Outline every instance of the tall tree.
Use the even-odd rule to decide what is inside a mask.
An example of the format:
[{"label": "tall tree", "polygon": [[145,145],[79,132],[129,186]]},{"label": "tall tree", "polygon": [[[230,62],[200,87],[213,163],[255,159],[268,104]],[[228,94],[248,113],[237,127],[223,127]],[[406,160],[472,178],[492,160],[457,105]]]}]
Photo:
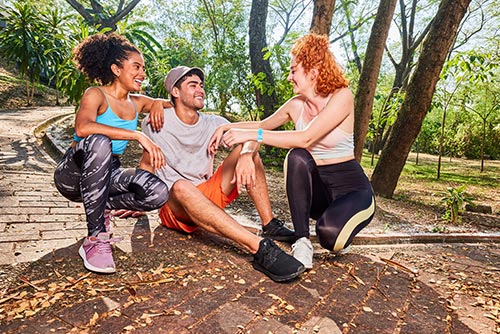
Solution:
[{"label": "tall tree", "polygon": [[431,104],[435,87],[448,52],[456,36],[459,25],[466,12],[471,0],[442,0],[437,13],[430,28],[429,35],[423,43],[422,52],[419,58],[413,75],[409,83],[406,95],[388,141],[373,172],[371,180],[375,193],[384,197],[392,198],[399,178],[413,143],[420,131],[422,124]]},{"label": "tall tree", "polygon": [[251,68],[253,76],[258,78],[259,86],[256,91],[257,106],[262,109],[264,118],[270,115],[275,111],[278,101],[274,88],[274,79],[271,66],[268,58],[264,58],[266,47],[267,49],[266,30],[266,24],[268,8],[268,0],[252,0],[252,4],[249,23],[249,48],[250,52]]},{"label": "tall tree", "polygon": [[373,24],[370,38],[367,47],[364,61],[355,97],[355,123],[354,127],[355,149],[355,158],[360,161],[369,124],[372,113],[373,103],[374,96],[385,46],[397,0],[381,0],[377,14]]},{"label": "tall tree", "polygon": [[114,32],[117,28],[117,22],[121,20],[125,17],[136,7],[140,0],[131,0],[127,3],[123,0],[118,1],[116,8],[111,8],[108,1],[104,6],[100,0],[84,0],[80,1],[74,0],[66,0],[85,20],[90,26],[95,26],[100,30],[104,28],[109,28]]},{"label": "tall tree", "polygon": [[[417,50],[428,33],[432,22],[430,18],[426,24],[424,20],[420,19],[424,24],[421,23],[417,20],[420,7],[418,5],[421,0],[399,0],[399,5],[400,11],[399,20],[393,20],[398,29],[401,40],[399,53],[400,57],[399,61],[396,60],[390,48],[387,48],[387,54],[389,59],[394,66],[395,72],[393,84],[386,101],[392,101],[403,95],[406,90],[411,73],[414,68],[414,58]],[[388,115],[391,111],[389,107],[382,113],[380,125],[378,126],[376,138],[380,138],[377,145],[373,145],[372,150],[377,153],[384,145],[390,132],[386,127],[387,124],[385,120],[389,119]],[[418,29],[419,25],[423,27],[420,31]],[[405,2],[411,2],[409,6]],[[428,6],[433,6],[431,2]]]},{"label": "tall tree", "polygon": [[311,32],[319,34],[324,34],[329,35],[331,27],[334,9],[335,7],[335,0],[314,0],[313,16],[310,29]]}]

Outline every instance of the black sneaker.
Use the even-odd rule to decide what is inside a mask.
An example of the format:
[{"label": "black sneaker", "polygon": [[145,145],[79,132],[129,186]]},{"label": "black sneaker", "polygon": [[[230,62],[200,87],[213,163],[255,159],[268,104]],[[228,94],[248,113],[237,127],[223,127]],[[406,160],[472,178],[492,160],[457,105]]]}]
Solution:
[{"label": "black sneaker", "polygon": [[268,224],[262,227],[262,236],[270,238],[279,241],[292,242],[296,242],[295,232],[284,225],[284,222],[274,217]]},{"label": "black sneaker", "polygon": [[279,282],[283,282],[291,280],[297,277],[306,270],[305,269],[304,265],[293,257],[287,254],[282,250],[271,240],[267,238],[265,238],[260,242],[258,251],[254,256],[254,260],[252,264],[255,269],[262,272],[268,276],[274,281]]}]

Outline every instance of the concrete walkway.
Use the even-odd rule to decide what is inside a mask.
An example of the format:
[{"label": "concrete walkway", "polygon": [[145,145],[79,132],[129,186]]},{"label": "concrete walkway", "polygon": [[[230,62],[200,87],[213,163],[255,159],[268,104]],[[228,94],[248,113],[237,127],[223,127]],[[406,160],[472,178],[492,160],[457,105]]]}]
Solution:
[{"label": "concrete walkway", "polygon": [[[287,284],[277,284],[252,268],[250,255],[227,240],[201,232],[188,236],[162,228],[155,213],[139,219],[113,220],[113,232],[125,240],[116,245],[114,254],[118,273],[111,275],[98,275],[86,272],[77,254],[80,242],[86,231],[82,205],[66,201],[53,186],[52,177],[55,163],[40,147],[33,133],[35,127],[50,118],[72,112],[72,108],[39,108],[0,112],[0,333],[315,333],[500,333],[500,279],[500,247],[498,243],[393,244],[397,238],[407,243],[416,240],[413,236],[360,236],[352,252],[340,257],[324,252],[315,254],[314,268],[295,281]],[[495,240],[495,236],[484,236],[484,241]],[[429,241],[436,241],[435,237],[427,236]],[[374,245],[389,242],[393,245]],[[280,244],[285,250],[288,244]]]}]

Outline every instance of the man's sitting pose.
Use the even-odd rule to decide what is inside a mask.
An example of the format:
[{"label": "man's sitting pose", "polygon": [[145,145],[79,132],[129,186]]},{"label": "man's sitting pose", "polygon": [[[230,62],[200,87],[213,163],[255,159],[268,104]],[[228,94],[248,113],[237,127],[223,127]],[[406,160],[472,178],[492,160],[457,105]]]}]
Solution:
[{"label": "man's sitting pose", "polygon": [[[287,281],[299,276],[305,269],[301,263],[281,250],[271,239],[294,242],[295,238],[294,231],[289,229],[279,220],[273,217],[265,177],[263,165],[258,154],[259,143],[251,141],[235,147],[219,167],[213,172],[214,155],[209,153],[208,145],[213,133],[218,126],[229,122],[224,117],[199,112],[204,106],[204,74],[201,69],[180,66],[170,70],[165,79],[165,87],[175,108],[166,108],[160,113],[152,112],[149,117],[160,119],[160,122],[150,122],[149,118],[144,119],[142,126],[143,132],[161,147],[168,164],[155,172],[168,185],[170,192],[168,201],[159,211],[161,223],[169,228],[189,233],[200,227],[212,233],[231,239],[254,254],[253,267],[278,282]],[[248,194],[254,203],[263,225],[263,238],[252,233],[242,226],[222,209],[238,196],[243,186],[247,188]],[[146,152],[141,159],[141,168],[149,171],[153,171],[149,156]],[[159,128],[153,129],[153,124],[165,124]]]}]

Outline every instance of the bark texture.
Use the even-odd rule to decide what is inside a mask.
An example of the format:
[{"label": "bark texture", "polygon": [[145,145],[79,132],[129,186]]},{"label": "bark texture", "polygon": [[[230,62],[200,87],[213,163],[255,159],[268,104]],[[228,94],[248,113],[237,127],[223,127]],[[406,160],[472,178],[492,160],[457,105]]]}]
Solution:
[{"label": "bark texture", "polygon": [[370,120],[372,115],[373,101],[386,41],[394,12],[396,6],[397,0],[381,0],[379,6],[377,14],[373,24],[370,37],[368,43],[361,73],[355,98],[355,124],[354,128],[355,148],[355,157],[360,162]]},{"label": "bark texture", "polygon": [[396,186],[412,145],[419,133],[424,119],[430,107],[436,84],[447,54],[455,39],[459,25],[466,12],[471,0],[442,0],[427,37],[423,43],[422,52],[417,63],[413,76],[409,83],[406,95],[390,135],[372,175],[371,180],[375,193],[383,197],[392,198]]},{"label": "bark texture", "polygon": [[266,35],[266,24],[268,9],[268,0],[252,0],[252,4],[249,23],[249,48],[252,74],[256,75],[260,73],[265,73],[265,81],[264,86],[272,89],[263,92],[256,88],[256,94],[257,106],[263,109],[263,117],[265,118],[273,113],[278,103],[278,100],[274,90],[274,79],[271,66],[269,60],[264,59],[264,50],[267,46]]},{"label": "bark texture", "polygon": [[335,7],[335,0],[314,0],[313,18],[311,23],[310,32],[322,35],[323,34],[329,35],[331,27],[334,9]]}]

